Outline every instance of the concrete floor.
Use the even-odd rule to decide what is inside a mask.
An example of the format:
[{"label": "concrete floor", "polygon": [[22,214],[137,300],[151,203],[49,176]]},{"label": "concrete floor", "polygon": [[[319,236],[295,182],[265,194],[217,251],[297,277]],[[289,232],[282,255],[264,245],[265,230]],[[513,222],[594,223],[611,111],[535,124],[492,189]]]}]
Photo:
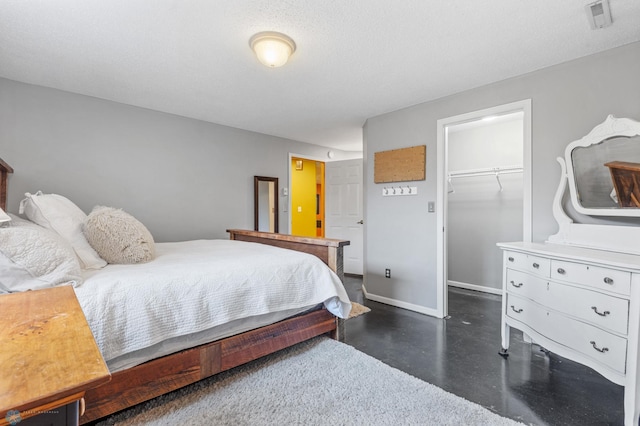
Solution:
[{"label": "concrete floor", "polygon": [[554,354],[542,352],[538,346],[523,342],[522,333],[512,328],[509,356],[506,360],[497,354],[501,346],[500,329],[501,296],[453,288],[449,290],[449,319],[443,320],[363,299],[361,278],[347,277],[344,283],[351,299],[372,308],[371,313],[346,321],[346,343],[390,365],[466,399],[479,404],[500,415],[532,425],[623,425],[623,388],[610,382],[593,370]]}]

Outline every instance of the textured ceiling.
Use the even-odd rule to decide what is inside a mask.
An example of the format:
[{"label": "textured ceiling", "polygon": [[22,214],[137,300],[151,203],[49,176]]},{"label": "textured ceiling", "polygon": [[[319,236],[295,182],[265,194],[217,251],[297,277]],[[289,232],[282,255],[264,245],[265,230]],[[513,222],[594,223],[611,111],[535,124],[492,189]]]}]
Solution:
[{"label": "textured ceiling", "polygon": [[[0,77],[45,86],[244,129],[347,150],[362,150],[362,126],[367,118],[640,40],[640,0],[610,0],[614,26],[595,31],[590,29],[584,7],[590,0],[446,0],[315,0],[193,0],[1,0],[0,5]],[[285,68],[269,69],[258,63],[247,45],[252,34],[268,30],[284,32],[294,39],[298,49]]]}]

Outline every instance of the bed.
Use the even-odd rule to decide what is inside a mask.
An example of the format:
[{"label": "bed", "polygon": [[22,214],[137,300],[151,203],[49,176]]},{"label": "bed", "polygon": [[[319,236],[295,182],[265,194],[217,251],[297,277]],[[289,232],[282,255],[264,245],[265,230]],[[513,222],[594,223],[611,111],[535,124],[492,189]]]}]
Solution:
[{"label": "bed", "polygon": [[[221,319],[177,314],[166,300],[157,302],[156,315],[160,312],[172,318],[170,329],[179,328],[185,323],[195,323],[197,330],[173,338],[156,341],[154,321],[140,322],[140,329],[148,329],[146,342],[133,342],[141,350],[128,351],[123,358],[119,344],[107,343],[110,334],[122,324],[117,321],[125,311],[138,312],[145,307],[124,307],[114,314],[115,322],[112,329],[95,331],[91,321],[104,316],[112,310],[103,308],[109,299],[115,299],[119,307],[123,302],[116,299],[122,288],[112,282],[111,276],[120,278],[128,265],[108,265],[102,271],[85,273],[85,282],[74,290],[105,357],[112,375],[111,381],[87,392],[84,397],[86,409],[79,422],[85,424],[221,372],[322,334],[339,339],[342,333],[342,320],[335,315],[348,313],[348,299],[338,295],[343,289],[332,294],[331,283],[314,285],[312,298],[292,304],[280,297],[271,297],[270,302],[280,304],[275,315],[260,311],[254,315],[239,314],[241,302],[235,301],[230,305],[235,309],[223,309],[222,305],[211,302],[210,312],[224,311],[228,321],[218,324]],[[261,259],[262,272],[255,274],[258,280],[264,279],[269,289],[271,282],[265,265],[274,265],[273,257],[288,258],[290,263],[296,263],[298,257],[320,259],[323,267],[310,266],[326,276],[327,271],[341,283],[343,279],[342,252],[348,241],[317,238],[310,238],[235,229],[229,229],[230,240],[184,242],[158,244],[158,258],[147,265],[136,265],[135,272],[129,275],[132,282],[138,277],[148,275],[155,265],[162,275],[172,274],[171,259],[181,259],[179,263],[187,262],[186,270],[175,270],[175,274],[192,275],[192,271],[212,253],[225,265],[234,264],[230,259],[240,252],[253,259]],[[191,294],[192,310],[206,311],[208,307],[198,301],[205,300],[196,286],[181,282],[181,291]],[[0,207],[5,208],[7,174],[14,171],[0,159]],[[196,277],[195,281],[205,279],[207,275],[220,275],[219,266],[208,265],[211,269]],[[156,287],[169,294],[178,294],[158,281]],[[286,275],[285,281],[291,286],[294,280],[278,268],[276,275]],[[321,279],[304,272],[311,283]],[[242,277],[232,281],[238,286],[245,284]],[[144,284],[133,286],[140,292],[144,292]],[[246,269],[246,260],[238,264]],[[224,252],[232,257],[224,258]],[[211,335],[210,329],[218,329]],[[103,299],[96,299],[100,293]],[[140,319],[133,318],[133,324]]]}]

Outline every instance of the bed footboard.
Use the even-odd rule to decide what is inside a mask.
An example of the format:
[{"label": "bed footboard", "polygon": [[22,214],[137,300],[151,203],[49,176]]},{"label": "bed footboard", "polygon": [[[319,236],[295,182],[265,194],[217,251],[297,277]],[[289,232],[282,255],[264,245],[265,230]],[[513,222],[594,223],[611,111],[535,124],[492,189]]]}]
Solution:
[{"label": "bed footboard", "polygon": [[[289,249],[314,255],[321,259],[327,266],[335,272],[344,284],[343,253],[343,247],[349,245],[350,241],[344,240],[310,237],[305,237],[283,234],[248,230],[232,229],[228,229],[231,240],[235,240],[259,243]],[[337,328],[332,333],[332,338],[340,341],[344,341],[345,331],[344,319],[337,319]]]},{"label": "bed footboard", "polygon": [[293,236],[291,235],[236,229],[228,229],[231,240],[235,240],[260,243],[312,254],[318,257],[334,271],[344,283],[343,256],[343,247],[351,243],[346,240]]}]

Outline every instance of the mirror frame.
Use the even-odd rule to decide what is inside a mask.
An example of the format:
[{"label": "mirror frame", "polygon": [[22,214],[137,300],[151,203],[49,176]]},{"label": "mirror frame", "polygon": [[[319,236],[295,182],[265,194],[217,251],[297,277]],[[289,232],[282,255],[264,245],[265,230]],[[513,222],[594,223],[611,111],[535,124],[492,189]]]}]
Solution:
[{"label": "mirror frame", "polygon": [[567,175],[571,202],[576,211],[585,215],[604,216],[631,217],[640,217],[640,208],[594,208],[584,207],[578,199],[578,194],[572,159],[572,153],[575,148],[586,147],[599,144],[609,139],[619,137],[627,137],[629,138],[640,135],[640,122],[626,118],[617,118],[610,114],[605,121],[596,127],[588,134],[582,138],[571,143],[566,147],[565,152],[566,171]]},{"label": "mirror frame", "polygon": [[279,214],[278,195],[279,189],[278,182],[278,178],[274,177],[254,176],[254,230],[259,232],[259,182],[274,182],[274,233],[279,233]]}]

